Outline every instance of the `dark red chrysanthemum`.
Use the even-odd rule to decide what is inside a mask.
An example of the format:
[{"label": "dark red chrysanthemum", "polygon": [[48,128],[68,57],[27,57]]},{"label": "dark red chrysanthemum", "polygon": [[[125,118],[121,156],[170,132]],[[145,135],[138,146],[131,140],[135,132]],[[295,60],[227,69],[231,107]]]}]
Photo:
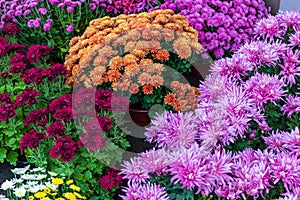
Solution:
[{"label": "dark red chrysanthemum", "polygon": [[105,175],[100,178],[98,182],[100,186],[104,189],[112,190],[113,187],[119,186],[122,182],[122,177],[117,170],[113,170],[111,171],[110,171]]},{"label": "dark red chrysanthemum", "polygon": [[27,147],[31,148],[35,148],[39,146],[40,141],[46,138],[45,134],[41,132],[37,132],[33,129],[32,129],[23,136],[22,137],[20,143],[20,148],[21,150],[25,150]]},{"label": "dark red chrysanthemum", "polygon": [[36,123],[36,126],[44,127],[44,129],[48,122],[48,119],[45,118],[40,120]]},{"label": "dark red chrysanthemum", "polygon": [[92,119],[88,121],[85,127],[86,133],[88,134],[99,133],[103,132],[103,131],[98,120],[96,119]]},{"label": "dark red chrysanthemum", "polygon": [[17,106],[24,105],[28,104],[29,105],[31,106],[37,103],[37,101],[36,97],[40,96],[40,93],[36,90],[31,89],[33,88],[26,88],[23,92],[16,97],[16,102],[15,102]]},{"label": "dark red chrysanthemum", "polygon": [[37,119],[41,120],[43,119],[47,119],[48,113],[49,113],[47,108],[41,108],[43,109],[36,110],[28,114],[25,118],[24,122],[24,126],[29,126],[34,123]]},{"label": "dark red chrysanthemum", "polygon": [[99,122],[101,127],[103,131],[109,132],[111,127],[113,123],[113,121],[109,118],[105,116],[101,116],[97,117],[98,122]]},{"label": "dark red chrysanthemum", "polygon": [[63,162],[69,162],[74,159],[75,154],[79,147],[77,143],[74,141],[73,141],[71,136],[64,136],[66,137],[59,138],[55,140],[56,144],[51,148],[49,153],[51,158],[56,158],[60,157]]},{"label": "dark red chrysanthemum", "polygon": [[104,148],[106,144],[106,139],[100,133],[96,134],[95,133],[91,134],[86,134],[81,137],[81,140],[84,146],[92,152],[95,152],[93,151],[98,150]]},{"label": "dark red chrysanthemum", "polygon": [[24,52],[22,51],[27,47],[25,45],[21,44],[10,44],[8,47],[8,53],[15,52],[20,53]]},{"label": "dark red chrysanthemum", "polygon": [[127,111],[129,108],[129,102],[127,98],[119,96],[113,96],[112,99],[112,111],[115,112]]},{"label": "dark red chrysanthemum", "polygon": [[5,121],[16,116],[17,116],[15,109],[15,105],[10,103],[4,103],[0,108],[0,121]]},{"label": "dark red chrysanthemum", "polygon": [[72,94],[65,94],[61,96],[51,101],[51,102],[49,106],[49,111],[51,112],[58,111],[65,108],[72,107]]},{"label": "dark red chrysanthemum", "polygon": [[67,108],[62,109],[58,111],[56,111],[55,115],[54,113],[54,118],[57,119],[65,121],[63,122],[68,122],[72,120],[73,118],[74,120],[73,111],[71,107],[67,107]]},{"label": "dark red chrysanthemum", "polygon": [[12,103],[10,95],[11,94],[5,93],[1,94],[0,95],[0,104],[3,103]]},{"label": "dark red chrysanthemum", "polygon": [[53,137],[62,136],[65,134],[65,128],[62,122],[58,121],[55,122],[49,126],[48,126],[46,130],[48,134],[48,137],[53,138]]},{"label": "dark red chrysanthemum", "polygon": [[18,25],[13,23],[12,23],[5,25],[2,29],[2,33],[5,34],[6,34],[10,37],[11,37],[15,34],[18,33],[22,32],[21,31]]},{"label": "dark red chrysanthemum", "polygon": [[26,65],[24,62],[17,62],[19,63],[14,63],[14,64],[10,66],[9,71],[9,72],[14,73],[20,73],[25,69]]},{"label": "dark red chrysanthemum", "polygon": [[27,70],[20,76],[26,84],[28,84],[34,82],[36,84],[37,84],[41,83],[42,79],[41,77],[40,79],[40,75],[43,70],[43,68],[41,67],[39,68],[32,68],[28,70]]},{"label": "dark red chrysanthemum", "polygon": [[24,62],[25,60],[25,55],[21,53],[17,53],[16,55],[11,57],[10,62],[10,64],[11,66],[21,62]]},{"label": "dark red chrysanthemum", "polygon": [[46,56],[50,54],[52,50],[52,48],[48,46],[44,45],[33,45],[28,48],[28,50],[26,54],[26,58],[27,62],[31,64],[39,60],[41,56]]}]

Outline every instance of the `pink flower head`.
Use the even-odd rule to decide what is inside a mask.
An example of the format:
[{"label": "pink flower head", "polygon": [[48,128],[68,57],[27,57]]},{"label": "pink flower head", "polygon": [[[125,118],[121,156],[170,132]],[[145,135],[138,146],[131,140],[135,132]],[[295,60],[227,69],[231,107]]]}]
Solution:
[{"label": "pink flower head", "polygon": [[47,13],[47,9],[45,8],[39,8],[38,11],[40,13],[43,15],[46,15]]},{"label": "pink flower head", "polygon": [[273,103],[277,100],[281,99],[285,92],[283,88],[285,86],[284,85],[283,81],[278,78],[278,75],[274,75],[272,76],[268,74],[262,74],[256,73],[256,74],[246,81],[244,85],[247,91],[255,101],[258,106],[261,107],[269,101]]},{"label": "pink flower head", "polygon": [[298,112],[300,112],[300,97],[296,96],[290,96],[292,95],[288,96],[286,100],[286,104],[282,106],[281,110],[282,110],[285,115],[286,113],[289,119],[291,117],[293,113]]},{"label": "pink flower head", "polygon": [[73,32],[74,28],[74,26],[72,25],[68,25],[68,28],[67,26],[66,31],[70,32],[69,33]]},{"label": "pink flower head", "polygon": [[129,182],[138,183],[145,183],[150,177],[148,173],[150,172],[146,170],[143,165],[143,160],[142,162],[141,158],[133,157],[135,158],[130,158],[130,161],[124,161],[124,163],[122,165],[121,174],[123,174],[125,179],[129,179]]}]

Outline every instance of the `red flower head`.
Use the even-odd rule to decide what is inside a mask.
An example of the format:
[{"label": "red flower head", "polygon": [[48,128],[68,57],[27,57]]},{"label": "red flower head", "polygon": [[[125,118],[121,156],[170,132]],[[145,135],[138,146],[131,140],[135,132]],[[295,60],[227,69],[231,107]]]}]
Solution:
[{"label": "red flower head", "polygon": [[93,134],[86,134],[81,137],[82,144],[88,149],[92,152],[95,152],[93,151],[98,150],[104,148],[106,144],[106,140],[99,132],[98,134],[94,133],[95,134],[91,133]]},{"label": "red flower head", "polygon": [[47,108],[43,108],[39,110],[36,110],[28,114],[25,118],[24,122],[24,126],[30,126],[32,124],[38,119],[42,120],[43,119],[47,119],[47,117],[48,113],[49,113]]},{"label": "red flower head", "polygon": [[51,112],[58,111],[65,108],[72,107],[72,94],[65,94],[61,96],[60,97],[53,100],[51,102],[49,106],[49,111]]},{"label": "red flower head", "polygon": [[35,90],[31,89],[33,88],[26,88],[23,92],[16,97],[16,106],[25,105],[27,104],[31,106],[37,103],[36,97],[41,95],[40,94],[37,90]]},{"label": "red flower head", "polygon": [[11,118],[12,118],[17,115],[15,110],[15,106],[12,104],[8,103],[4,103],[0,108],[0,121],[5,121]]},{"label": "red flower head", "polygon": [[52,49],[51,47],[44,45],[34,45],[29,47],[27,52],[26,55],[27,62],[31,64],[35,62],[40,59],[41,56],[45,56],[49,55]]},{"label": "red flower head", "polygon": [[46,138],[45,134],[41,132],[37,132],[33,129],[32,129],[24,135],[21,139],[20,144],[20,148],[21,150],[25,150],[27,147],[32,148],[37,148],[39,145],[40,141]]},{"label": "red flower head", "polygon": [[2,33],[5,34],[6,34],[10,37],[12,37],[14,34],[19,33],[21,32],[19,26],[13,23],[11,23],[6,25],[5,25],[2,30]]},{"label": "red flower head", "polygon": [[122,182],[122,177],[117,170],[113,169],[111,170],[113,171],[110,171],[105,175],[100,178],[98,182],[100,186],[104,189],[112,190],[113,187],[119,186]]},{"label": "red flower head", "polygon": [[70,162],[74,157],[76,152],[79,148],[78,143],[74,141],[73,141],[71,136],[64,136],[66,137],[59,138],[55,140],[56,144],[56,145],[52,147],[49,153],[51,158],[58,158],[60,155],[61,160],[64,162]]},{"label": "red flower head", "polygon": [[33,82],[36,84],[37,84],[41,83],[42,79],[43,78],[39,78],[42,76],[40,76],[43,70],[43,68],[39,67],[41,68],[32,68],[23,72],[21,76],[19,77],[22,78],[25,83],[25,84],[29,84]]},{"label": "red flower head", "polygon": [[9,72],[14,73],[19,73],[23,71],[25,69],[26,65],[26,64],[22,62],[17,62],[19,63],[15,63],[12,65],[11,66],[9,70]]},{"label": "red flower head", "polygon": [[46,130],[48,134],[48,137],[53,138],[51,137],[63,136],[65,133],[65,128],[62,122],[58,121],[55,122],[49,126],[48,126]]},{"label": "red flower head", "polygon": [[70,120],[74,119],[73,112],[73,111],[71,107],[67,107],[67,108],[62,109],[58,111],[54,114],[54,118],[65,121],[66,122],[72,121]]}]

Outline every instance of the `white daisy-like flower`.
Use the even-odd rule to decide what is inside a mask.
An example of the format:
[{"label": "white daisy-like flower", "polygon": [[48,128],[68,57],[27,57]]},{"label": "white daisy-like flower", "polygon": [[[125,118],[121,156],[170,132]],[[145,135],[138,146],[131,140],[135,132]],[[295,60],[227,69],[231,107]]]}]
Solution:
[{"label": "white daisy-like flower", "polygon": [[39,174],[36,178],[36,180],[41,180],[47,178],[47,175],[41,174]]},{"label": "white daisy-like flower", "polygon": [[35,193],[39,191],[40,191],[40,189],[39,185],[32,185],[32,186],[28,188],[28,191],[31,193]]},{"label": "white daisy-like flower", "polygon": [[25,174],[21,176],[22,179],[27,180],[37,180],[37,176],[34,174]]},{"label": "white daisy-like flower", "polygon": [[1,189],[4,190],[13,189],[15,186],[15,182],[13,181],[6,180],[3,184],[2,182]]},{"label": "white daisy-like flower", "polygon": [[58,186],[51,183],[51,182],[47,182],[44,184],[52,190],[56,190],[58,187]]},{"label": "white daisy-like flower", "polygon": [[45,170],[44,168],[40,167],[36,168],[33,169],[29,171],[33,172],[41,172]]},{"label": "white daisy-like flower", "polygon": [[3,195],[0,195],[0,200],[9,200],[9,198],[7,198]]},{"label": "white daisy-like flower", "polygon": [[21,178],[17,178],[19,179],[15,178],[11,180],[16,183],[23,183],[24,180]]},{"label": "white daisy-like flower", "polygon": [[14,192],[15,196],[18,197],[24,197],[26,194],[26,189],[22,187],[18,188],[16,188]]},{"label": "white daisy-like flower", "polygon": [[25,174],[29,169],[30,167],[30,165],[27,165],[27,166],[23,168],[19,168],[11,169],[12,173],[19,175]]},{"label": "white daisy-like flower", "polygon": [[49,171],[50,172],[48,172],[50,176],[54,177],[58,175],[57,173]]},{"label": "white daisy-like flower", "polygon": [[38,183],[38,181],[27,181],[27,185],[31,186],[39,184]]}]

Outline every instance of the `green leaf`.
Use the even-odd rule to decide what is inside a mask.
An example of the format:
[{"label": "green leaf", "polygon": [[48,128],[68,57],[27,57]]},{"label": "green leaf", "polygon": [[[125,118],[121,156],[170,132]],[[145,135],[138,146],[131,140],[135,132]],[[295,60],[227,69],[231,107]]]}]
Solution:
[{"label": "green leaf", "polygon": [[4,160],[6,157],[7,150],[4,148],[0,148],[0,161],[1,163],[5,161]]},{"label": "green leaf", "polygon": [[17,160],[18,160],[18,153],[17,153],[14,151],[10,151],[8,155],[7,154],[7,158],[6,158],[9,163],[15,165]]}]

